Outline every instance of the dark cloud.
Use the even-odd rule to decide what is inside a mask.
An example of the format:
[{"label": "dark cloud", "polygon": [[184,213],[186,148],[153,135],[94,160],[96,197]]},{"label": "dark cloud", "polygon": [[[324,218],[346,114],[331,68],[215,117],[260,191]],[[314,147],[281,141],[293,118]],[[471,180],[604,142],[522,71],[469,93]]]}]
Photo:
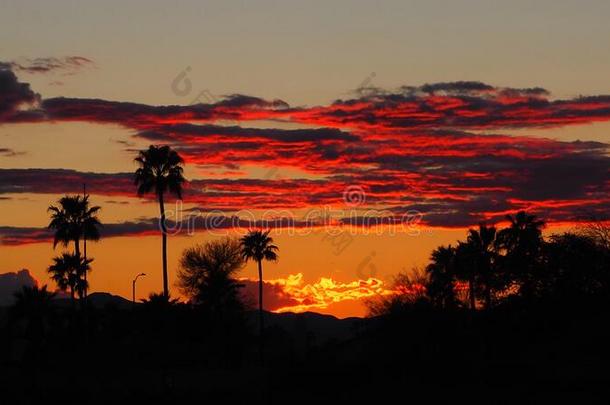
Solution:
[{"label": "dark cloud", "polygon": [[6,306],[11,305],[14,301],[14,293],[21,289],[24,285],[30,287],[38,284],[36,280],[26,268],[17,272],[0,273],[0,306]]},{"label": "dark cloud", "polygon": [[34,243],[47,242],[52,240],[52,234],[47,228],[27,227],[0,226],[0,245],[11,246],[29,244]]},{"label": "dark cloud", "polygon": [[4,148],[0,147],[0,154],[1,156],[10,157],[20,156],[26,154],[26,152],[22,151],[16,151],[10,148]]},{"label": "dark cloud", "polygon": [[[76,120],[94,122],[111,122],[142,131],[154,131],[154,127],[168,122],[185,124],[194,121],[211,122],[221,120],[279,120],[310,124],[328,128],[345,128],[354,133],[367,135],[381,131],[411,130],[484,129],[490,130],[535,127],[552,127],[610,120],[610,96],[604,95],[561,100],[551,99],[548,92],[541,88],[513,88],[495,87],[481,82],[448,82],[427,84],[418,87],[405,86],[394,92],[380,90],[371,92],[358,98],[347,100],[339,100],[329,106],[290,108],[285,102],[278,100],[266,100],[256,97],[236,94],[209,104],[198,104],[183,106],[153,106],[142,104],[94,99],[57,98],[44,100],[43,106],[49,120]],[[41,119],[33,114],[32,120]]]},{"label": "dark cloud", "polygon": [[24,115],[20,110],[23,107],[32,106],[39,102],[40,96],[31,89],[29,84],[19,82],[14,73],[10,70],[0,68],[0,123],[4,121],[17,121]]},{"label": "dark cloud", "polygon": [[42,57],[2,63],[5,68],[9,68],[13,70],[33,74],[43,74],[59,72],[68,75],[74,74],[82,69],[87,68],[95,67],[95,62],[88,58],[80,56],[68,56],[66,57]]},{"label": "dark cloud", "polygon": [[153,129],[142,131],[137,135],[152,141],[175,142],[199,142],[209,138],[209,142],[216,142],[218,138],[226,138],[234,142],[246,139],[267,139],[280,142],[292,143],[309,142],[342,141],[358,141],[360,137],[337,129],[327,128],[302,129],[246,128],[238,126],[199,125],[185,123],[179,124],[158,126]]},{"label": "dark cloud", "polygon": [[218,106],[223,107],[231,107],[235,108],[248,107],[280,109],[284,109],[290,107],[287,103],[283,101],[278,99],[270,101],[266,100],[256,97],[248,96],[240,94],[232,94],[225,97],[224,99],[217,103]]},{"label": "dark cloud", "polygon": [[[296,306],[301,303],[287,291],[283,285],[269,282],[263,282],[264,309],[268,311],[274,311],[282,308]],[[242,299],[249,305],[253,307],[256,307],[258,300],[258,281],[246,279],[240,279],[238,282],[244,286],[241,290]]]},{"label": "dark cloud", "polygon": [[88,191],[92,193],[100,193],[106,195],[121,195],[126,194],[135,195],[129,192],[133,190],[133,173],[119,173],[109,174],[103,173],[81,172],[65,169],[0,169],[0,194],[13,193],[47,193],[54,194],[77,193],[82,192],[83,184],[87,184]]},{"label": "dark cloud", "polygon": [[[53,240],[53,232],[47,228],[0,226],[0,245],[11,246],[28,244],[45,242],[49,242]],[[136,235],[159,234],[159,221],[155,218],[124,222],[104,224],[100,231],[102,237],[132,236]],[[170,220],[169,227],[174,228],[174,224]]]}]

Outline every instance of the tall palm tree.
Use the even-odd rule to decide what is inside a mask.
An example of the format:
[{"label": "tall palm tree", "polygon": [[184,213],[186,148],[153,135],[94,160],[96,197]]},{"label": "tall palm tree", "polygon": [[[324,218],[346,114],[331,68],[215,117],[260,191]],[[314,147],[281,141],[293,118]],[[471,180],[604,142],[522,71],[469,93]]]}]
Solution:
[{"label": "tall palm tree", "polygon": [[259,327],[261,343],[261,360],[262,358],[263,348],[262,344],[263,340],[264,321],[263,320],[263,283],[262,260],[273,261],[278,261],[278,256],[277,252],[279,248],[273,244],[273,238],[269,236],[270,230],[265,231],[257,230],[252,230],[241,239],[243,257],[246,261],[251,260],[257,262],[259,279]]},{"label": "tall palm tree", "polygon": [[428,293],[434,304],[442,308],[448,308],[453,306],[456,300],[455,297],[454,280],[455,274],[455,261],[456,249],[450,245],[446,246],[440,246],[433,251],[430,258],[431,262],[426,268],[429,277],[428,286]]},{"label": "tall palm tree", "polygon": [[48,269],[51,278],[57,285],[60,290],[65,291],[69,290],[72,304],[74,304],[76,293],[82,299],[87,288],[87,283],[83,274],[90,270],[90,264],[93,259],[85,259],[76,254],[63,253],[61,256],[58,256],[53,259],[54,263]]},{"label": "tall palm tree", "polygon": [[484,224],[480,224],[478,229],[469,229],[467,238],[467,242],[470,246],[474,255],[472,263],[478,276],[482,277],[484,290],[485,306],[488,310],[491,306],[492,277],[494,276],[492,266],[494,264],[495,250],[496,228],[493,226],[487,226]]},{"label": "tall palm tree", "polygon": [[74,242],[74,253],[80,256],[80,246],[79,242],[82,235],[82,212],[83,204],[81,196],[65,196],[58,200],[58,206],[49,205],[48,210],[51,214],[51,221],[47,227],[55,231],[53,245],[54,249],[59,243],[67,247],[70,243]]},{"label": "tall palm tree", "polygon": [[477,291],[477,281],[478,275],[475,257],[476,259],[478,253],[473,244],[459,241],[455,251],[455,271],[456,275],[459,280],[468,282],[468,289],[469,305],[471,310],[476,310]]},{"label": "tall palm tree", "polygon": [[160,222],[162,234],[162,253],[163,275],[163,294],[169,298],[167,266],[167,233],[164,203],[164,197],[165,193],[171,193],[176,195],[180,200],[182,197],[182,187],[186,180],[183,176],[183,170],[182,165],[184,162],[177,152],[173,150],[168,146],[156,146],[152,145],[146,150],[141,150],[135,160],[139,166],[135,173],[135,183],[138,195],[141,196],[154,190],[158,200],[160,209]]},{"label": "tall palm tree", "polygon": [[[98,206],[89,207],[89,195],[85,194],[82,200],[82,207],[81,212],[83,244],[83,256],[85,261],[87,261],[87,240],[96,242],[100,240],[101,237],[99,229],[102,225],[97,215],[102,208]],[[85,286],[84,295],[85,299],[87,296],[88,285],[87,278],[87,271],[84,274],[84,281],[83,285]]]}]

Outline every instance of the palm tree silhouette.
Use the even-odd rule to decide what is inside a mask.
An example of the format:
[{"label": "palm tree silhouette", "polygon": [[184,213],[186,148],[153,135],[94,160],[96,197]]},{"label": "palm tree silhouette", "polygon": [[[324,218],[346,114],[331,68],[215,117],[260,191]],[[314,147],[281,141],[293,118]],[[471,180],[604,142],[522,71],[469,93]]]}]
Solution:
[{"label": "palm tree silhouette", "polygon": [[[58,206],[51,206],[47,209],[51,214],[51,221],[48,226],[51,229],[55,230],[53,248],[60,242],[64,247],[74,242],[74,255],[80,257],[80,239],[96,241],[100,239],[99,227],[102,225],[97,216],[101,208],[98,206],[89,207],[89,195],[84,196],[64,196],[58,202]],[[88,285],[87,280],[87,273],[83,272],[84,281],[78,284],[85,289],[82,296],[86,298]],[[86,246],[85,251],[84,261],[87,261],[86,252]]]},{"label": "palm tree silhouette", "polygon": [[75,296],[77,293],[81,299],[84,295],[84,292],[87,288],[87,283],[83,274],[90,270],[90,264],[94,259],[85,259],[76,254],[63,253],[61,256],[58,256],[53,259],[54,263],[48,269],[51,278],[57,285],[60,290],[65,291],[69,289],[72,305],[74,305]]},{"label": "palm tree silhouette", "polygon": [[160,311],[169,309],[179,304],[179,300],[166,295],[162,293],[150,293],[147,299],[141,299],[141,301],[147,309],[154,311]]},{"label": "palm tree silhouette", "polygon": [[476,310],[477,291],[483,290],[486,309],[491,307],[491,294],[493,281],[492,266],[495,262],[496,254],[495,246],[496,234],[496,228],[480,224],[478,229],[469,229],[466,242],[459,242],[455,252],[455,272],[457,277],[468,282],[468,287],[469,305],[472,310]]},{"label": "palm tree silhouette", "polygon": [[47,228],[55,230],[53,246],[55,248],[59,243],[67,247],[70,243],[74,242],[74,253],[80,257],[80,250],[79,241],[82,234],[82,224],[81,220],[83,203],[81,196],[64,196],[58,202],[58,206],[49,205],[48,210],[51,214],[51,221]]},{"label": "palm tree silhouette", "polygon": [[493,271],[492,266],[494,264],[495,250],[496,228],[493,226],[487,226],[484,224],[480,224],[478,229],[469,229],[467,239],[467,243],[471,246],[471,250],[474,255],[472,262],[476,275],[483,279],[485,306],[488,310],[491,306],[491,296]]},{"label": "palm tree silhouette", "polygon": [[440,246],[432,251],[430,259],[431,263],[426,267],[426,271],[429,275],[428,292],[434,304],[444,309],[454,306],[456,300],[455,295],[454,283],[455,269],[455,261],[456,249],[450,245],[446,246]]},{"label": "palm tree silhouette", "polygon": [[35,339],[38,339],[44,336],[47,323],[54,313],[54,308],[52,300],[56,294],[48,291],[46,284],[40,288],[36,285],[29,287],[24,285],[22,289],[14,293],[15,301],[10,310],[12,319],[24,319],[27,323],[27,335]]},{"label": "palm tree silhouette", "polygon": [[509,227],[502,230],[499,235],[501,238],[505,248],[510,251],[518,250],[529,251],[529,253],[538,253],[532,249],[538,248],[542,239],[542,228],[546,225],[544,221],[540,220],[534,215],[529,215],[524,211],[519,211],[515,216],[507,215],[506,218],[510,223]]},{"label": "palm tree silhouette", "polygon": [[[102,225],[96,214],[102,209],[98,206],[89,207],[89,195],[84,195],[82,201],[82,223],[83,245],[83,256],[85,261],[87,261],[87,246],[86,241],[99,241],[101,237],[99,229]],[[88,284],[87,279],[87,271],[84,274],[84,282],[85,288],[84,293],[84,297],[87,297]]]},{"label": "palm tree silhouette", "polygon": [[273,261],[278,261],[278,256],[277,252],[279,248],[273,244],[273,238],[269,236],[270,230],[264,232],[260,230],[253,230],[241,238],[242,248],[242,255],[246,261],[251,260],[256,261],[258,265],[259,285],[259,328],[261,343],[260,349],[261,361],[263,354],[263,333],[264,329],[263,310],[263,287],[262,260]]},{"label": "palm tree silhouette", "polygon": [[522,297],[531,298],[535,294],[537,279],[535,271],[539,264],[540,252],[543,246],[542,229],[545,225],[544,221],[540,220],[534,215],[530,215],[523,211],[519,211],[514,217],[510,215],[506,217],[510,223],[509,227],[500,231],[497,236],[497,246],[504,254],[503,263],[505,267],[505,272],[511,275],[517,282],[520,286],[520,293]]},{"label": "palm tree silhouette", "polygon": [[182,197],[182,186],[185,181],[182,165],[184,161],[177,152],[173,150],[168,146],[156,146],[152,145],[146,150],[141,150],[135,160],[140,166],[135,173],[135,184],[138,188],[136,193],[141,196],[150,192],[154,191],[158,199],[160,210],[160,221],[162,236],[163,288],[163,294],[169,298],[167,266],[167,230],[165,221],[164,194],[168,192],[175,194],[180,200]]},{"label": "palm tree silhouette", "polygon": [[459,241],[455,251],[455,272],[458,279],[464,281],[468,281],[468,289],[469,305],[471,310],[476,310],[477,291],[477,280],[478,274],[476,266],[476,258],[478,253],[474,245],[466,242]]}]

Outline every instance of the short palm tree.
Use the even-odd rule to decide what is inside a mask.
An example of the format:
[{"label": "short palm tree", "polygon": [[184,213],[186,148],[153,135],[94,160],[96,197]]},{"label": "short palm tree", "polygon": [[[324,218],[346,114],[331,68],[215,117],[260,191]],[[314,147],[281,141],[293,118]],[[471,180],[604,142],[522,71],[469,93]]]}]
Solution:
[{"label": "short palm tree", "polygon": [[168,146],[156,146],[152,145],[146,150],[141,150],[135,160],[139,166],[135,173],[135,184],[137,187],[137,192],[139,196],[152,192],[155,193],[159,203],[160,211],[160,223],[162,234],[162,254],[163,276],[163,293],[167,299],[169,296],[167,265],[167,233],[164,203],[164,194],[171,193],[182,199],[182,186],[186,181],[183,175],[183,170],[182,165],[184,162],[177,152],[173,150]]},{"label": "short palm tree", "polygon": [[85,259],[76,254],[63,253],[61,256],[58,256],[53,259],[54,263],[48,269],[51,278],[57,285],[60,290],[65,291],[69,290],[73,305],[76,293],[82,298],[87,287],[87,283],[84,277],[85,273],[90,270],[90,264],[93,259]]},{"label": "short palm tree", "polygon": [[258,263],[259,287],[259,326],[261,341],[262,341],[264,327],[263,320],[263,285],[262,262],[263,260],[272,261],[278,261],[278,256],[277,252],[279,248],[273,244],[273,238],[269,236],[270,231],[252,230],[247,235],[243,236],[241,240],[243,258],[247,261],[252,260]]},{"label": "short palm tree", "polygon": [[48,291],[46,284],[40,288],[36,285],[32,286],[23,286],[21,290],[14,293],[15,301],[10,310],[12,318],[16,320],[23,319],[27,322],[28,336],[35,338],[43,338],[48,323],[54,314],[54,309],[52,301],[56,294]]},{"label": "short palm tree", "polygon": [[[89,202],[89,195],[84,196],[65,196],[60,199],[57,206],[51,206],[47,209],[51,214],[51,221],[48,227],[54,230],[54,249],[60,242],[64,247],[74,242],[74,254],[80,257],[80,240],[83,239],[84,253],[84,260],[87,261],[86,245],[85,240],[98,241],[100,238],[99,228],[101,223],[97,215],[102,207],[96,206],[90,207]],[[80,286],[85,288],[82,295],[86,298],[88,285],[87,280],[87,273],[83,273],[84,281],[78,283]]]},{"label": "short palm tree", "polygon": [[455,271],[455,261],[456,249],[450,245],[446,246],[439,246],[431,253],[430,264],[425,268],[429,278],[428,285],[428,293],[434,304],[443,309],[449,308],[454,306],[456,302],[454,283]]},{"label": "short palm tree", "polygon": [[174,307],[179,303],[179,299],[174,299],[161,293],[150,293],[147,300],[146,298],[141,300],[145,307],[154,311],[165,310]]}]

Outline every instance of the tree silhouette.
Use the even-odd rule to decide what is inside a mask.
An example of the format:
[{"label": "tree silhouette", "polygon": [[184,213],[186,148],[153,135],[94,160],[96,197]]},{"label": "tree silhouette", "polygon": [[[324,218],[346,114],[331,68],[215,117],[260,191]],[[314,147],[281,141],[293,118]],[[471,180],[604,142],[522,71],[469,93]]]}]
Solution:
[{"label": "tree silhouette", "polygon": [[545,225],[544,221],[540,220],[534,215],[530,215],[523,211],[519,211],[515,216],[509,215],[506,217],[510,223],[509,227],[501,230],[497,236],[497,245],[499,252],[504,254],[501,259],[503,271],[508,277],[519,285],[519,292],[521,296],[527,299],[533,298],[536,294],[539,284],[540,277],[535,273],[541,268],[539,259],[543,244],[542,229]]},{"label": "tree silhouette", "polygon": [[[102,225],[97,216],[101,208],[98,206],[89,207],[89,196],[64,196],[58,202],[58,206],[51,206],[47,209],[51,214],[51,221],[48,226],[55,231],[53,247],[60,243],[65,247],[74,242],[74,255],[79,257],[81,256],[80,245],[80,240],[86,238],[89,240],[96,241],[100,239],[99,227]],[[83,272],[84,281],[78,284],[84,288],[83,297],[85,297],[88,286],[87,279],[87,272]],[[83,260],[87,261],[86,252]]]},{"label": "tree silhouette", "polygon": [[[84,195],[82,202],[82,223],[83,245],[83,257],[86,262],[87,258],[87,248],[86,241],[99,241],[101,237],[99,229],[102,225],[97,215],[102,208],[98,206],[89,207],[89,195]],[[84,282],[85,288],[84,293],[84,297],[87,298],[87,291],[89,287],[87,280],[87,271],[84,274]]]},{"label": "tree silhouette", "polygon": [[84,295],[84,291],[88,288],[83,274],[90,270],[90,264],[94,259],[85,259],[76,254],[63,253],[61,256],[58,256],[53,259],[54,263],[48,269],[51,278],[57,285],[60,290],[64,291],[69,290],[72,304],[74,304],[75,296],[77,293],[81,299]]},{"label": "tree silhouette", "polygon": [[163,294],[169,298],[167,266],[167,232],[164,202],[164,194],[168,192],[174,194],[180,199],[182,198],[182,187],[186,180],[183,176],[183,160],[176,151],[172,150],[169,146],[156,146],[152,145],[146,150],[141,150],[135,160],[140,166],[135,173],[135,184],[137,187],[137,194],[141,196],[153,191],[156,195],[159,203],[160,211],[160,222],[162,234],[162,254],[163,276]]},{"label": "tree silhouette", "polygon": [[182,293],[190,298],[192,302],[199,305],[212,314],[221,314],[227,311],[238,310],[243,307],[238,295],[239,288],[243,287],[234,277],[236,273],[242,269],[244,265],[240,240],[227,238],[192,247],[185,250],[180,261],[180,268],[178,272],[178,285]]},{"label": "tree silhouette", "polygon": [[543,246],[544,278],[545,295],[552,295],[559,299],[587,297],[604,296],[610,292],[610,249],[603,246],[593,237],[581,234],[567,233],[551,235],[548,242]]},{"label": "tree silhouette", "polygon": [[404,312],[429,302],[431,297],[429,295],[430,275],[429,270],[415,267],[409,272],[401,272],[394,276],[391,285],[392,294],[386,296],[381,295],[365,301],[368,311],[369,316],[382,316],[387,315],[399,321]]},{"label": "tree silhouette", "polygon": [[455,279],[455,261],[456,249],[450,245],[446,246],[440,246],[432,251],[430,259],[431,263],[425,268],[429,279],[427,287],[430,298],[435,306],[446,309],[456,306],[456,298],[454,285]]},{"label": "tree silhouette", "polygon": [[74,244],[74,254],[80,256],[80,246],[79,241],[82,235],[82,225],[81,220],[83,203],[81,196],[65,196],[58,200],[58,206],[49,206],[48,210],[51,214],[51,221],[47,227],[55,231],[53,245],[54,249],[60,242],[63,246],[67,246],[73,242]]},{"label": "tree silhouette", "polygon": [[610,251],[610,221],[606,219],[607,220],[599,220],[592,217],[584,227],[579,233],[590,238],[603,248]]},{"label": "tree silhouette", "polygon": [[455,253],[455,273],[458,280],[468,282],[468,290],[469,306],[472,311],[476,310],[477,292],[477,279],[478,275],[476,259],[477,259],[478,252],[475,245],[470,243],[459,241]]},{"label": "tree silhouette", "polygon": [[496,228],[492,226],[489,227],[484,224],[480,224],[478,229],[469,229],[467,239],[467,244],[470,245],[469,252],[475,255],[471,259],[471,264],[474,268],[475,277],[479,277],[482,281],[484,294],[485,306],[488,310],[491,306],[493,277],[495,275],[492,267],[495,262],[495,258],[496,254],[495,250]]},{"label": "tree silhouette", "polygon": [[54,314],[54,307],[52,299],[57,295],[48,291],[46,284],[40,288],[36,285],[29,287],[24,285],[22,289],[14,293],[15,301],[10,310],[11,318],[14,320],[24,319],[27,323],[26,330],[27,335],[34,339],[41,339],[45,334],[47,323]]},{"label": "tree silhouette", "polygon": [[145,307],[155,310],[169,308],[178,304],[179,300],[166,295],[163,293],[150,293],[148,298],[141,300]]},{"label": "tree silhouette", "polygon": [[279,250],[277,246],[273,244],[273,238],[269,236],[270,230],[265,231],[257,230],[252,230],[247,235],[243,236],[241,240],[243,257],[246,261],[251,260],[256,261],[258,266],[259,286],[259,330],[261,342],[260,351],[262,362],[263,350],[263,333],[264,329],[263,310],[263,277],[262,260],[273,261],[278,261],[278,256],[277,251]]}]

